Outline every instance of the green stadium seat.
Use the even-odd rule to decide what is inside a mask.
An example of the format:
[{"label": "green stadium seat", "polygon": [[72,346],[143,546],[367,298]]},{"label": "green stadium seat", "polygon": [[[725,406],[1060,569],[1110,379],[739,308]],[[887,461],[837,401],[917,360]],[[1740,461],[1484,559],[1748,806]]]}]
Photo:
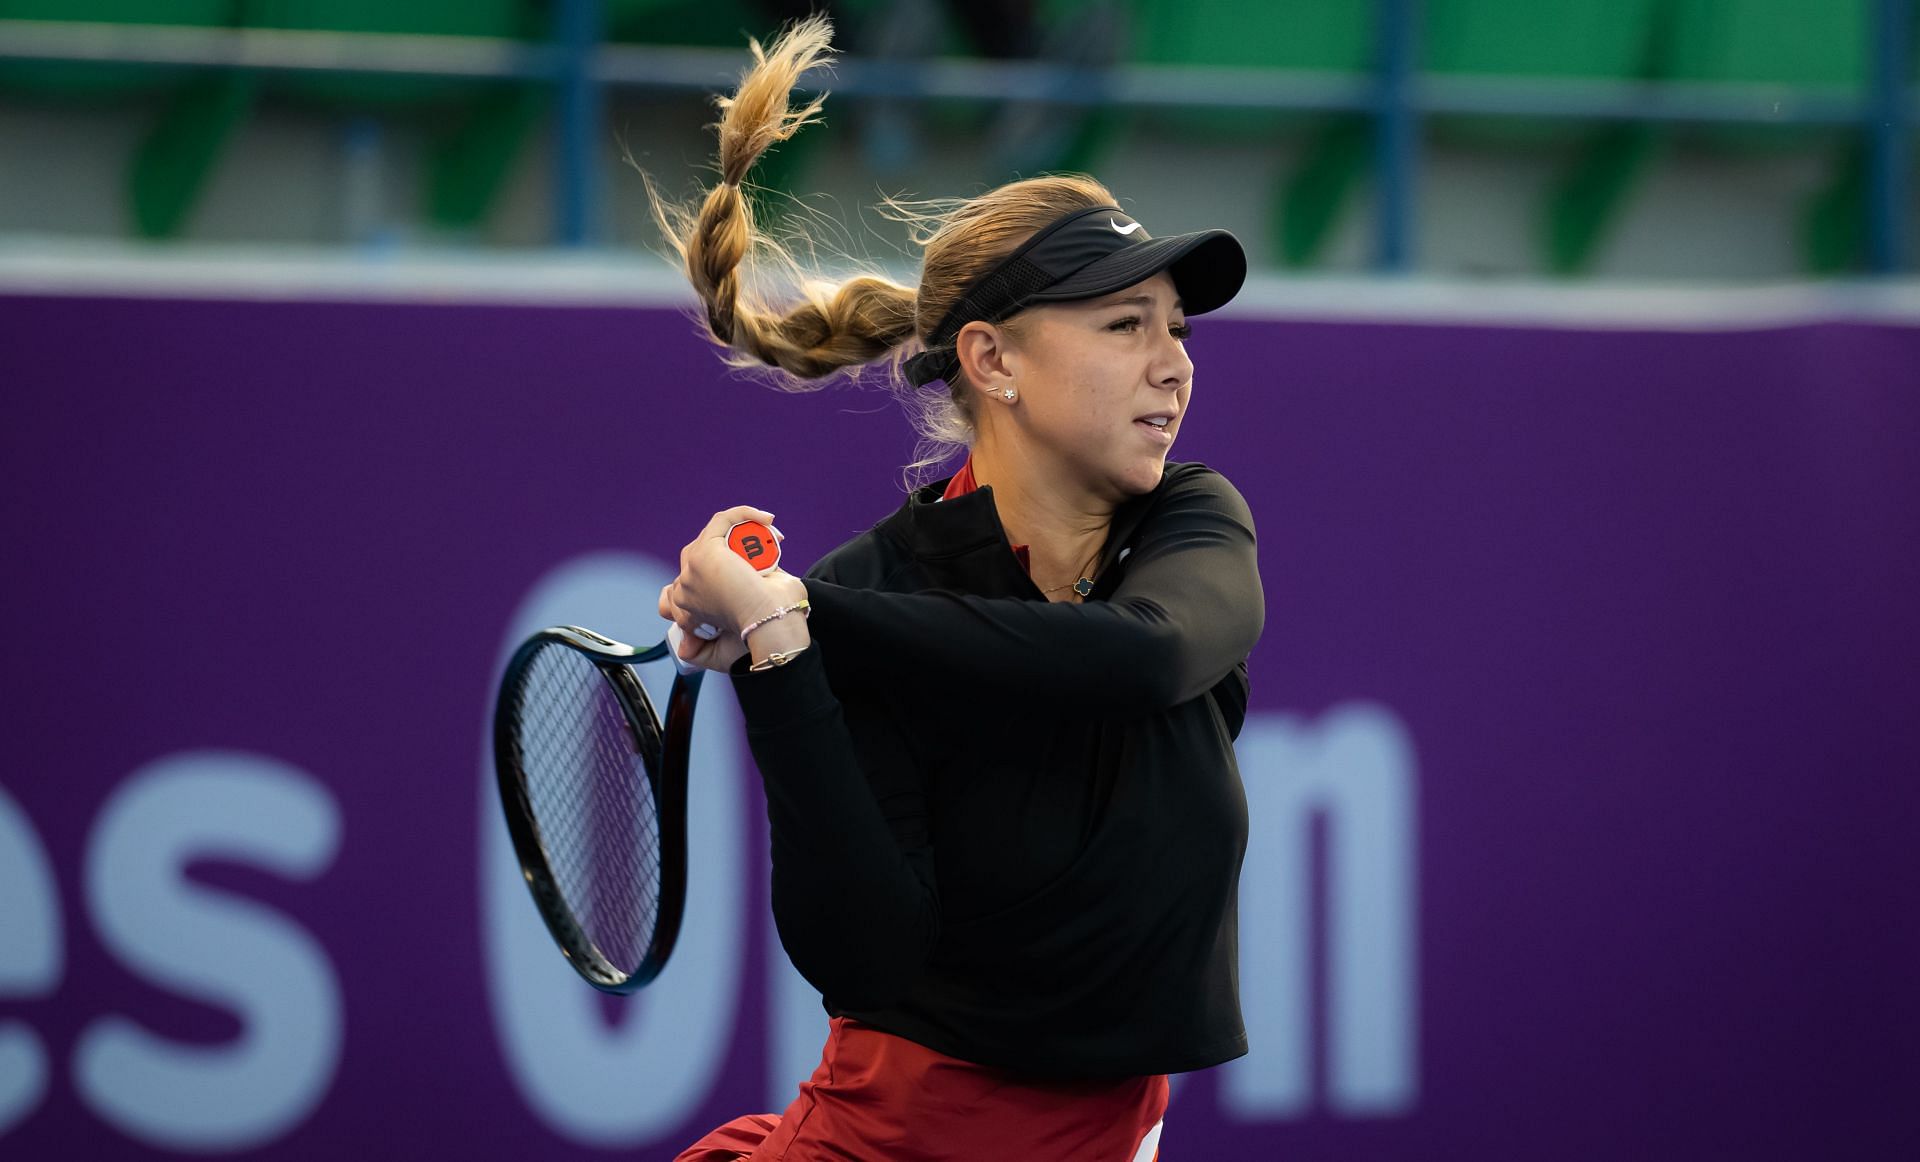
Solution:
[{"label": "green stadium seat", "polygon": [[[1546,79],[1629,80],[1655,75],[1659,61],[1664,0],[1563,0],[1547,5],[1534,0],[1429,0],[1425,12],[1423,66],[1432,74]],[[1436,117],[1429,125],[1437,140],[1565,151],[1571,160],[1552,185],[1539,217],[1538,240],[1545,268],[1568,275],[1585,270],[1658,150],[1659,133],[1644,124],[1599,125],[1546,118]]]},{"label": "green stadium seat", "polygon": [[[54,62],[7,62],[0,65],[0,88],[41,99],[94,104],[137,101],[158,104],[158,114],[130,158],[126,172],[128,214],[134,231],[143,237],[162,239],[181,233],[212,171],[247,112],[254,82],[241,74],[210,69],[188,70],[152,66]],[[0,18],[136,25],[170,25],[203,28],[231,27],[236,15],[236,0],[0,0]]]},{"label": "green stadium seat", "polygon": [[[0,88],[41,98],[89,100],[169,94],[178,89],[184,76],[180,70],[138,65],[9,61],[0,63]],[[164,25],[203,28],[229,27],[234,24],[239,0],[0,0],[0,19],[54,21],[124,25]]]},{"label": "green stadium seat", "polygon": [[760,8],[737,0],[603,0],[602,7],[606,36],[611,42],[728,48],[744,48],[748,37],[758,37],[764,45],[776,30]]},{"label": "green stadium seat", "polygon": [[[1175,0],[1133,0],[1134,26],[1129,57],[1133,63],[1166,66],[1265,68],[1353,74],[1370,73],[1375,56],[1373,5],[1349,0],[1303,0],[1282,4],[1266,0],[1209,0],[1203,4]],[[1304,267],[1317,262],[1339,219],[1367,172],[1371,155],[1371,127],[1366,116],[1274,111],[1214,111],[1142,113],[1138,123],[1192,141],[1271,141],[1284,137],[1304,140],[1302,160],[1282,181],[1272,199],[1274,262]]]},{"label": "green stadium seat", "polygon": [[[1858,98],[1867,92],[1869,32],[1874,17],[1872,0],[1675,0],[1674,34],[1667,75],[1678,80],[1811,87]],[[1837,274],[1862,267],[1866,249],[1864,152],[1859,131],[1849,128],[1741,125],[1702,127],[1688,131],[1690,141],[1726,152],[1816,151],[1828,156],[1829,178],[1802,206],[1800,226],[1803,264],[1810,273]]]},{"label": "green stadium seat", "polygon": [[[318,106],[344,114],[386,118],[412,115],[427,119],[430,136],[423,209],[428,220],[450,229],[469,229],[485,221],[539,121],[551,107],[549,87],[535,82],[315,73],[275,75],[265,82],[265,92],[276,100]],[[548,19],[541,4],[523,0],[240,0],[242,22],[249,27],[286,30],[530,39],[546,36]]]},{"label": "green stadium seat", "polygon": [[[1657,66],[1662,9],[1667,0],[1558,0],[1544,5],[1536,0],[1427,0],[1423,24],[1422,68],[1434,74],[1558,80],[1629,80],[1652,76]],[[1570,126],[1566,122],[1544,118],[1454,119],[1465,135],[1563,140]]]},{"label": "green stadium seat", "polygon": [[[1134,26],[1130,59],[1135,63],[1152,65],[1278,69],[1350,74],[1371,72],[1375,55],[1373,4],[1367,0],[1301,0],[1280,4],[1267,0],[1207,0],[1202,4],[1179,0],[1133,0]],[[1170,121],[1182,134],[1236,141],[1280,129],[1320,123],[1322,115],[1275,111],[1205,112],[1170,114]]]},{"label": "green stadium seat", "polygon": [[1671,0],[1674,8],[1673,31],[1667,73],[1673,79],[1829,87],[1849,93],[1863,92],[1866,82],[1868,34],[1871,0]]},{"label": "green stadium seat", "polygon": [[[546,27],[536,4],[523,0],[240,0],[240,23],[252,28],[308,31],[514,38],[529,38],[543,34]],[[355,107],[384,112],[409,104],[450,104],[470,99],[489,87],[489,82],[458,78],[410,77],[363,74],[291,73],[274,76],[270,89],[275,96],[317,99],[332,107]]]}]

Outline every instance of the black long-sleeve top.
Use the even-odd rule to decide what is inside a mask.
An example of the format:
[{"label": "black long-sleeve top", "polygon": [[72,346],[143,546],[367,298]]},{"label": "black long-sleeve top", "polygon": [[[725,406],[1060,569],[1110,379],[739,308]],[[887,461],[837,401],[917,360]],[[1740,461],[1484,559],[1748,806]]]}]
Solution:
[{"label": "black long-sleeve top", "polygon": [[847,1014],[952,1056],[1035,1077],[1123,1077],[1206,1068],[1247,1051],[1238,1002],[1236,892],[1247,835],[1246,803],[1231,744],[1246,715],[1246,657],[1264,621],[1251,515],[1238,491],[1202,464],[1169,464],[1159,487],[1116,511],[1091,595],[1082,603],[1048,603],[1015,559],[987,488],[940,502],[941,483],[918,491],[892,516],[829,554],[806,575],[814,645],[782,668],[732,675],[769,802],[775,919],[785,950],[835,1014]]}]

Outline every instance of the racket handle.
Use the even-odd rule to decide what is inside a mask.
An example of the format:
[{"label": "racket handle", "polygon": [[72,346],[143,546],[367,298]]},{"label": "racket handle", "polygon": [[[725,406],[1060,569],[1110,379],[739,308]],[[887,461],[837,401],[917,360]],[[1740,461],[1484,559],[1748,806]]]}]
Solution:
[{"label": "racket handle", "polygon": [[748,520],[736,523],[730,528],[727,537],[729,547],[756,569],[763,572],[777,566],[780,556],[779,540],[769,526],[761,522]]},{"label": "racket handle", "polygon": [[701,667],[685,660],[680,656],[680,646],[685,637],[677,623],[669,625],[666,636],[669,647],[669,653],[677,671],[682,674],[700,673]]}]

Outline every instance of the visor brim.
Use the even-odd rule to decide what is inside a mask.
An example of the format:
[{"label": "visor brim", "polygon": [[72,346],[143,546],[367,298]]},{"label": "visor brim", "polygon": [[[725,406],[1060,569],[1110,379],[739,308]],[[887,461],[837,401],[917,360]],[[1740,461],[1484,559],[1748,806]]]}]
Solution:
[{"label": "visor brim", "polygon": [[1248,260],[1236,236],[1225,230],[1209,230],[1154,239],[1121,250],[1087,265],[1066,279],[1030,296],[1029,302],[1060,302],[1096,298],[1131,287],[1164,270],[1171,275],[1181,299],[1184,313],[1195,316],[1222,307],[1235,296],[1245,281]]}]

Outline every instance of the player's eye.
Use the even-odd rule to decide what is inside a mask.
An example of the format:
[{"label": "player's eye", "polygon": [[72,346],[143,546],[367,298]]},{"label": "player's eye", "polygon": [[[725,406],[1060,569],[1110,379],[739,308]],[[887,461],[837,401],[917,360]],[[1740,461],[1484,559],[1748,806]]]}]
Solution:
[{"label": "player's eye", "polygon": [[[1139,328],[1142,321],[1138,316],[1117,320],[1110,324],[1108,329],[1119,333],[1131,333]],[[1169,333],[1181,342],[1189,339],[1193,333],[1191,325],[1184,323],[1170,324]]]}]

